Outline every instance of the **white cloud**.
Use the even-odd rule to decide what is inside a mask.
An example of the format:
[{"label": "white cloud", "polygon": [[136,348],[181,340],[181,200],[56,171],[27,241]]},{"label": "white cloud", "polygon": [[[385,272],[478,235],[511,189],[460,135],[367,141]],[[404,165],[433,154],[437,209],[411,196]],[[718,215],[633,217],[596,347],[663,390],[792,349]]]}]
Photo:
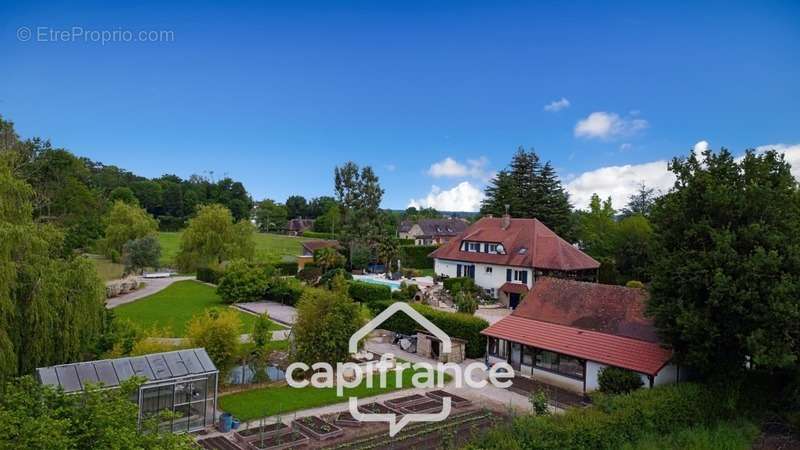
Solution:
[{"label": "white cloud", "polygon": [[[571,201],[576,208],[584,210],[588,207],[592,194],[596,193],[604,199],[610,196],[614,207],[619,210],[626,205],[630,196],[638,189],[639,185],[643,182],[648,186],[664,193],[671,189],[676,179],[673,173],[668,171],[666,159],[652,162],[640,164],[604,167],[583,173],[575,177],[568,175],[564,179],[569,180],[565,187],[570,194]],[[773,149],[784,154],[786,160],[792,167],[792,174],[800,181],[800,144],[785,144],[779,143],[759,146],[754,149],[760,153]],[[693,145],[693,150],[696,154],[709,148],[709,142],[702,140]],[[736,161],[742,160],[740,155]]]},{"label": "white cloud", "polygon": [[773,149],[779,152],[784,153],[785,159],[792,167],[791,173],[800,181],[800,144],[787,144],[779,143],[777,144],[773,144],[758,146],[755,150],[760,153]]},{"label": "white cloud", "polygon": [[620,151],[626,151],[632,149],[632,147],[633,147],[631,143],[624,143],[620,145]]},{"label": "white cloud", "polygon": [[429,176],[438,177],[469,177],[483,179],[487,178],[486,167],[488,160],[486,157],[482,156],[479,159],[468,159],[465,165],[450,157],[444,159],[431,165],[427,172]]},{"label": "white cloud", "polygon": [[615,113],[601,112],[592,113],[584,119],[579,120],[575,126],[574,131],[574,136],[590,139],[594,138],[607,139],[611,139],[616,137],[631,136],[648,127],[649,123],[645,119],[630,117],[624,118]]},{"label": "white cloud", "polygon": [[443,190],[436,185],[432,186],[430,193],[424,198],[410,200],[408,206],[417,208],[428,207],[432,207],[440,211],[463,211],[474,212],[479,210],[480,204],[484,197],[483,191],[465,180],[449,190]]},{"label": "white cloud", "polygon": [[389,172],[394,172],[396,169],[396,165],[392,164],[386,164],[385,166],[384,164],[384,169],[388,171]]},{"label": "white cloud", "polygon": [[570,101],[563,97],[559,100],[554,101],[544,106],[544,111],[555,112],[568,108],[570,105]]},{"label": "white cloud", "polygon": [[589,204],[592,194],[596,193],[604,199],[610,196],[612,200],[612,205],[617,209],[623,208],[627,203],[630,196],[638,189],[639,185],[643,182],[649,187],[665,192],[674,184],[675,176],[667,170],[668,161],[663,160],[641,164],[604,167],[583,173],[567,183],[566,188],[570,194],[570,198],[574,206],[579,209],[586,209]]},{"label": "white cloud", "polygon": [[701,140],[694,144],[693,148],[693,152],[698,160],[702,161],[703,157],[703,152],[709,149],[709,142],[705,140]]}]

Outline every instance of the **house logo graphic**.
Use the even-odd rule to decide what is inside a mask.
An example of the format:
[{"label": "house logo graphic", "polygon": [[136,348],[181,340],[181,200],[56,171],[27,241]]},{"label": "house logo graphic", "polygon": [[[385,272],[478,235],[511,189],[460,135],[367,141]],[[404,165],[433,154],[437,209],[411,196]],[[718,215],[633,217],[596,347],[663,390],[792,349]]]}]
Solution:
[{"label": "house logo graphic", "polygon": [[[403,312],[434,336],[441,341],[441,349],[444,354],[450,353],[452,348],[451,338],[442,330],[405,302],[395,302],[379,314],[350,337],[348,351],[352,354],[358,353],[358,342],[396,313]],[[442,397],[442,410],[437,413],[411,413],[403,415],[399,420],[395,414],[383,413],[379,414],[373,413],[365,414],[358,410],[358,397],[349,397],[349,411],[355,420],[366,422],[387,422],[389,426],[389,436],[394,436],[408,424],[414,422],[436,422],[444,420],[449,416],[451,409],[451,396]]]}]

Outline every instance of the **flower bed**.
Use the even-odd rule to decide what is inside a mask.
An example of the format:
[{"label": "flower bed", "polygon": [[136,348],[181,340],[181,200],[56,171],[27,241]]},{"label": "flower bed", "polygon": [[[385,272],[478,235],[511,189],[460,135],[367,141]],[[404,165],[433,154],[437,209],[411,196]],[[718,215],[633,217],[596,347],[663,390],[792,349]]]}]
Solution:
[{"label": "flower bed", "polygon": [[424,402],[417,403],[405,406],[400,409],[406,413],[436,413],[442,411],[443,405],[442,400],[437,400],[431,399]]},{"label": "flower bed", "polygon": [[299,418],[292,422],[292,427],[317,440],[323,440],[335,438],[344,434],[344,430],[336,425],[327,422],[316,416],[309,416],[305,417]]},{"label": "flower bed", "polygon": [[358,410],[362,413],[367,414],[396,414],[399,418],[403,414],[397,410],[391,408],[382,404],[375,402],[374,402],[358,406]]},{"label": "flower bed", "polygon": [[438,390],[426,393],[426,395],[432,399],[440,401],[445,397],[451,397],[451,405],[454,407],[463,407],[471,405],[471,401],[462,397],[449,393],[443,390]]},{"label": "flower bed", "polygon": [[243,430],[236,431],[234,435],[238,442],[245,442],[255,440],[253,439],[265,438],[277,435],[289,433],[292,429],[287,425],[280,422],[266,425],[260,427],[250,428]]},{"label": "flower bed", "polygon": [[248,447],[251,450],[281,450],[293,448],[308,444],[310,440],[305,434],[296,431],[292,431],[288,433],[274,435],[268,438],[254,440],[249,442]]},{"label": "flower bed", "polygon": [[336,425],[348,427],[362,427],[363,423],[355,419],[350,412],[340,412],[336,417],[334,422]]},{"label": "flower bed", "polygon": [[387,406],[392,407],[400,407],[428,400],[428,398],[420,394],[414,394],[405,396],[388,400],[384,402]]}]

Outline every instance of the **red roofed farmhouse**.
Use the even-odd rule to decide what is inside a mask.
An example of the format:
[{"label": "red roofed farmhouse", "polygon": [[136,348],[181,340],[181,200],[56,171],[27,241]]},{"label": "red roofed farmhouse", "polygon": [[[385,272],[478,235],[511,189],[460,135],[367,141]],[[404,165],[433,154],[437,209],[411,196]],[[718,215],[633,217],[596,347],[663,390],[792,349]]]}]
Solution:
[{"label": "red roofed farmhouse", "polygon": [[513,313],[490,326],[481,333],[487,336],[487,363],[507,361],[519,375],[526,376],[572,391],[584,393],[598,389],[598,375],[603,368],[611,366],[626,369],[640,374],[646,387],[675,382],[684,375],[677,366],[670,363],[672,352],[660,344],[654,326],[643,314],[648,293],[644,290],[541,276]]},{"label": "red roofed farmhouse", "polygon": [[503,304],[514,309],[535,282],[536,278],[546,275],[571,278],[594,280],[600,264],[595,260],[558,236],[537,219],[519,219],[506,216],[501,218],[485,217],[470,226],[459,236],[446,243],[431,253],[436,275],[452,277],[472,277],[476,283]]}]

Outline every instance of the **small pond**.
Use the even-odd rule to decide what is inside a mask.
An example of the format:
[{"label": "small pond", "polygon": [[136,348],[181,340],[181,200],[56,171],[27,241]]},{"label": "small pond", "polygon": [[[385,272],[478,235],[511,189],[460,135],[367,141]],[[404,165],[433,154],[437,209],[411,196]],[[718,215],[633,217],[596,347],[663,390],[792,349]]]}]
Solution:
[{"label": "small pond", "polygon": [[285,371],[275,365],[237,365],[232,368],[228,377],[228,383],[232,385],[250,384],[271,381],[280,381],[285,379]]}]

